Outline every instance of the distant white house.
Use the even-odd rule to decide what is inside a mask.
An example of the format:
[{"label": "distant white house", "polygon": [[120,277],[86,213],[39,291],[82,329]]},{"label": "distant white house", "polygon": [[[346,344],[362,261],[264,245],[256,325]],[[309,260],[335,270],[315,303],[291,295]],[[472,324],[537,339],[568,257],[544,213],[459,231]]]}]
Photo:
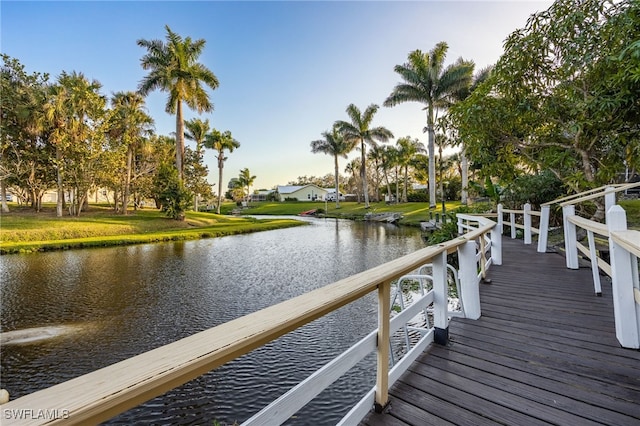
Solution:
[{"label": "distant white house", "polygon": [[262,201],[266,201],[268,200],[270,195],[274,192],[273,188],[272,190],[260,190],[256,191],[252,194],[249,195],[249,201],[254,202]]},{"label": "distant white house", "polygon": [[327,194],[327,190],[313,184],[310,184],[302,186],[277,186],[277,192],[278,192],[280,201],[290,200],[305,201],[324,201],[325,197]]}]

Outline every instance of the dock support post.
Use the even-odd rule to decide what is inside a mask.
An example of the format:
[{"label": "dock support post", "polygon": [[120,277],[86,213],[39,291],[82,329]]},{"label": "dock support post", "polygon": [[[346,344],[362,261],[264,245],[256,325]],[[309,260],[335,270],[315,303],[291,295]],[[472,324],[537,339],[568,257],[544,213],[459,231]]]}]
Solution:
[{"label": "dock support post", "polygon": [[575,214],[575,205],[567,205],[562,207],[563,213],[563,223],[565,243],[565,248],[566,266],[570,269],[579,269],[578,259],[576,225],[569,221],[569,217],[574,216]]},{"label": "dock support post", "polygon": [[461,293],[459,296],[462,300],[462,304],[464,311],[465,317],[471,319],[478,319],[481,315],[481,310],[477,270],[476,253],[476,245],[475,241],[469,241],[465,244],[458,247],[458,254],[460,270],[459,276],[460,278]]},{"label": "dock support post", "polygon": [[433,265],[432,269],[433,279],[434,303],[433,317],[435,330],[434,331],[434,342],[441,345],[446,345],[448,342],[448,296],[447,273],[447,255],[446,250],[441,253],[433,257]]},{"label": "dock support post", "polygon": [[541,215],[540,220],[538,241],[537,252],[541,253],[545,253],[547,249],[547,243],[549,227],[550,213],[550,205],[545,205],[541,207]]},{"label": "dock support post", "polygon": [[530,203],[526,203],[523,208],[524,212],[524,244],[529,245],[532,243],[532,232],[531,205]]},{"label": "dock support post", "polygon": [[[637,286],[637,269],[632,264],[637,262],[634,255],[615,242],[610,235],[609,240],[610,251],[612,287],[616,336],[622,347],[640,349],[640,311],[636,304],[634,294],[634,282]],[[606,219],[610,233],[617,231],[627,231],[626,213],[622,207],[615,205],[608,210]]]},{"label": "dock support post", "polygon": [[378,286],[378,325],[377,348],[377,372],[374,410],[379,413],[382,412],[388,403],[390,343],[390,314],[391,282],[384,282]]}]

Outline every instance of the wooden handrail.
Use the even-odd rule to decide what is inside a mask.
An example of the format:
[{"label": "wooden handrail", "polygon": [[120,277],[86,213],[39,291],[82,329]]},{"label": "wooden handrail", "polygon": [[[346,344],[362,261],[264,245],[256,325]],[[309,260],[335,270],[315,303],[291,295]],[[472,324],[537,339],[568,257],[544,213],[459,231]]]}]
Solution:
[{"label": "wooden handrail", "polygon": [[617,231],[611,232],[611,239],[621,246],[626,250],[635,255],[636,257],[640,258],[640,231],[632,230],[627,230],[625,231]]},{"label": "wooden handrail", "polygon": [[[389,283],[445,252],[451,252],[470,241],[482,237],[494,227],[495,223],[489,220],[482,220],[483,224],[478,228],[448,242],[418,250],[410,254],[294,298],[231,321],[46,389],[35,392],[4,404],[0,413],[3,426],[15,423],[26,424],[97,424],[189,381],[374,291],[388,288]],[[18,419],[10,413],[16,413],[37,410],[52,413],[64,411],[66,418],[48,419]]]},{"label": "wooden handrail", "polygon": [[605,237],[609,237],[609,231],[606,225],[599,222],[597,222],[575,215],[567,218],[570,222],[588,231],[591,231],[595,233]]},{"label": "wooden handrail", "polygon": [[[602,190],[598,193],[583,196],[573,200],[567,201],[560,203],[560,206],[564,207],[564,206],[572,204],[576,204],[585,201],[593,200],[594,199],[599,198],[607,194],[615,193],[623,191],[629,189],[633,188],[640,187],[640,181],[639,182],[621,185],[607,185],[604,190]],[[614,187],[613,189],[607,190],[608,187]]]},{"label": "wooden handrail", "polygon": [[611,187],[620,187],[629,184],[608,184],[592,189],[588,190],[575,194],[570,195],[555,199],[551,201],[541,204],[541,206],[549,206],[572,200],[590,194],[597,192],[603,192],[606,188]]}]

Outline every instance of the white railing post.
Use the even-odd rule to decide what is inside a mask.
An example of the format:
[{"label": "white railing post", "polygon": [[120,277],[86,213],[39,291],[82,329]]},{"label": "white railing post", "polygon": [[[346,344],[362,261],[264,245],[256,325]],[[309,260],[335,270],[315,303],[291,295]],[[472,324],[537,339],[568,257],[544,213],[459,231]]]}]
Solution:
[{"label": "white railing post", "polygon": [[490,231],[491,249],[491,260],[492,264],[497,265],[502,265],[502,232],[495,228]]},{"label": "white railing post", "polygon": [[511,212],[512,213],[509,213],[510,218],[511,236],[512,239],[516,239],[517,235],[516,234],[516,230],[515,223],[516,225],[515,213]]},{"label": "white railing post", "polygon": [[447,273],[447,254],[444,250],[442,253],[433,257],[432,262],[433,287],[434,295],[433,317],[435,330],[434,331],[434,342],[441,345],[446,345],[448,342],[448,296]]},{"label": "white railing post", "polygon": [[463,224],[463,220],[461,217],[457,217],[458,230],[458,234],[460,235],[464,233]]},{"label": "white railing post", "polygon": [[562,207],[563,213],[563,220],[565,244],[565,255],[567,268],[572,269],[579,269],[578,259],[576,226],[568,220],[568,218],[575,215],[575,209],[574,205],[567,205]]},{"label": "white railing post", "polygon": [[503,211],[502,213],[503,208],[502,204],[498,204],[497,207],[497,212],[498,218],[497,216],[498,221],[497,222],[497,226],[498,232],[503,233]]},{"label": "white railing post", "polygon": [[475,241],[469,241],[465,244],[458,247],[458,251],[459,265],[460,269],[459,273],[461,292],[459,296],[462,301],[462,306],[464,306],[464,313],[466,318],[477,319],[481,316],[481,312],[480,299],[477,270],[476,253],[476,245]]},{"label": "white railing post", "polygon": [[381,413],[388,403],[388,384],[390,348],[390,310],[391,288],[391,282],[384,282],[378,286],[378,326],[377,349],[377,367],[376,382],[375,401],[374,408],[376,412]]},{"label": "white railing post", "polygon": [[[615,204],[616,206],[616,196],[615,189],[616,188],[609,186],[605,188],[604,198],[605,200],[605,216],[606,216],[606,212],[608,212]],[[606,221],[606,217],[605,217],[605,221]]]},{"label": "white railing post", "polygon": [[547,241],[549,228],[550,212],[550,205],[546,205],[541,207],[541,212],[539,229],[538,242],[537,252],[541,253],[545,253],[547,248]]},{"label": "white railing post", "polygon": [[527,202],[524,206],[524,244],[532,244],[532,233],[531,226],[532,228],[531,209],[531,204]]},{"label": "white railing post", "polygon": [[[618,244],[610,236],[609,241],[612,277],[612,287],[616,336],[622,347],[640,349],[639,322],[634,295],[634,280],[632,262],[637,262],[634,255]],[[608,210],[606,219],[610,234],[616,231],[625,231],[627,227],[626,214],[622,207],[615,205]]]}]

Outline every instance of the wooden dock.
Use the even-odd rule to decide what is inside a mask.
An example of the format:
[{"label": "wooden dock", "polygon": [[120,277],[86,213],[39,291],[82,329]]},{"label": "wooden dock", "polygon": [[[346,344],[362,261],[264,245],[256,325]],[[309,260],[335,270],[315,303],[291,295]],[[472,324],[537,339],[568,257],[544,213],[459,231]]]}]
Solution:
[{"label": "wooden dock", "polygon": [[503,265],[489,269],[490,284],[481,284],[482,316],[478,321],[454,318],[450,324],[450,343],[446,346],[431,345],[390,390],[390,404],[383,414],[370,414],[362,421],[361,425],[486,425],[490,424],[525,425],[640,425],[640,351],[621,348],[616,339],[611,288],[608,280],[603,280],[602,297],[595,297],[591,272],[588,267],[575,270],[567,270],[564,257],[554,253],[537,253],[534,246],[504,238],[503,243]]}]

